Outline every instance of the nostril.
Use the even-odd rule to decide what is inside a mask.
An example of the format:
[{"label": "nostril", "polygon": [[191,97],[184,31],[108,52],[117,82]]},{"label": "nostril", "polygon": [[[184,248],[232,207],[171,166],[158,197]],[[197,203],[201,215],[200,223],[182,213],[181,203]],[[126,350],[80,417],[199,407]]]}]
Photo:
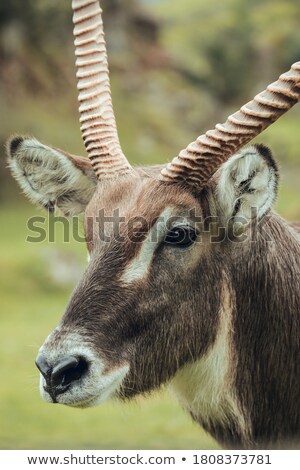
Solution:
[{"label": "nostril", "polygon": [[65,358],[58,364],[53,368],[51,376],[51,383],[52,387],[61,386],[65,387],[69,385],[73,382],[80,379],[88,369],[88,365],[86,361],[82,358],[78,358],[73,356],[70,356]]},{"label": "nostril", "polygon": [[40,354],[37,357],[35,362],[37,367],[46,380],[46,381],[48,380],[51,373],[51,368],[47,362],[46,357]]}]

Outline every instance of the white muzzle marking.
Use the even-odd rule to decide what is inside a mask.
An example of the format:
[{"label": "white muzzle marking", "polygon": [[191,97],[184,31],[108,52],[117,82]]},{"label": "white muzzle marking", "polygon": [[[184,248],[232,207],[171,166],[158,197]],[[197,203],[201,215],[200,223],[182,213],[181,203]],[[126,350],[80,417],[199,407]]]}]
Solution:
[{"label": "white muzzle marking", "polygon": [[[80,379],[73,381],[65,392],[57,395],[56,399],[57,403],[63,404],[74,407],[88,407],[95,406],[109,399],[117,392],[129,370],[129,364],[123,364],[109,372],[105,373],[106,366],[101,358],[95,354],[91,347],[81,335],[68,333],[64,337],[61,333],[58,327],[49,335],[44,344],[40,349],[39,353],[45,356],[49,365],[53,367],[66,356],[75,356],[84,358],[88,365],[88,370]],[[40,379],[40,394],[45,401],[53,403],[53,401],[50,395],[45,389],[46,383],[45,379],[41,374]],[[55,341],[55,335],[59,333],[60,340]]]}]

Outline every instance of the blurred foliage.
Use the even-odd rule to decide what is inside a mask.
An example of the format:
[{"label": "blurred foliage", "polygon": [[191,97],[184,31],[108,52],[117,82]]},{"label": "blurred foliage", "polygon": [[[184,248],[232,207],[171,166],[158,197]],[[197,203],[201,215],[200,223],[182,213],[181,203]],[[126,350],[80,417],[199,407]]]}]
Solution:
[{"label": "blurred foliage", "polygon": [[[81,413],[65,408],[47,406],[39,401],[37,387],[38,373],[34,371],[33,363],[39,344],[60,319],[71,288],[61,287],[49,279],[49,264],[43,256],[43,246],[25,244],[27,217],[38,212],[26,203],[5,167],[4,143],[11,133],[29,134],[73,153],[85,154],[79,133],[71,15],[71,0],[0,0],[0,253],[2,276],[0,287],[0,326],[2,334],[1,351],[2,356],[0,398],[0,448],[209,448],[217,446],[173,402],[164,398],[156,398],[139,408],[135,404],[124,414],[117,405],[108,405]],[[221,121],[261,90],[300,58],[300,0],[145,0],[102,0],[112,80],[112,91],[121,142],[126,154],[132,163],[141,165],[167,161],[201,133]],[[299,194],[300,146],[299,105],[257,139],[270,146],[280,164],[282,179],[277,207],[283,215],[291,219],[300,218]],[[63,251],[85,258],[85,247],[64,245]],[[51,249],[60,249],[56,243]]]},{"label": "blurred foliage", "polygon": [[193,71],[195,76],[209,89],[210,93],[223,103],[239,103],[257,87],[259,89],[272,79],[276,79],[279,74],[289,68],[291,64],[299,60],[300,50],[300,0],[254,0],[250,2],[246,0],[198,0],[172,1],[172,9],[170,0],[163,0],[157,4],[157,11],[166,24],[163,30],[164,43],[176,58],[188,69]]},{"label": "blurred foliage", "polygon": [[[198,135],[213,126],[250,99],[300,57],[300,0],[209,0],[102,0],[112,80],[113,99],[119,127],[121,142],[130,160],[137,165],[162,162],[170,159]],[[17,132],[30,134],[75,153],[84,153],[79,133],[70,1],[52,0],[0,0],[0,144],[2,149],[9,134]],[[292,131],[299,116],[298,108],[258,138],[273,147],[274,152],[287,168],[298,165],[299,134]],[[0,163],[0,200],[19,193]]]},{"label": "blurred foliage", "polygon": [[[162,162],[170,159],[198,135],[226,117],[298,60],[300,55],[300,0],[209,0],[102,0],[112,80],[113,98],[122,144],[130,160],[137,165]],[[70,1],[52,0],[0,0],[0,148],[4,149],[4,142],[12,132],[30,134],[75,153],[85,153],[79,134]],[[286,167],[298,166],[299,133],[292,132],[300,112],[296,109],[258,139],[270,145]],[[0,200],[14,199],[18,191],[5,170],[1,156],[0,173]]]}]

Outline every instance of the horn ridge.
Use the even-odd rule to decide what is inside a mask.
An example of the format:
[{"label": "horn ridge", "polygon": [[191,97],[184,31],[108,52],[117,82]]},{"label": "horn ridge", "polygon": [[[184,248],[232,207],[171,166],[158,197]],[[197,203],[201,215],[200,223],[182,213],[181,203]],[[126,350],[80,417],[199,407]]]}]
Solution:
[{"label": "horn ridge", "polygon": [[74,32],[74,39],[77,71],[76,75],[78,82],[77,86],[79,93],[78,99],[80,104],[79,109],[82,136],[90,159],[96,175],[101,178],[106,175],[110,177],[119,174],[131,172],[131,167],[123,153],[120,145],[112,103],[106,45],[103,28],[102,13],[98,0],[72,0]]},{"label": "horn ridge", "polygon": [[300,62],[294,63],[289,71],[281,75],[277,81],[271,84],[262,92],[255,96],[253,100],[245,104],[239,111],[228,117],[225,123],[216,125],[214,129],[208,131],[185,149],[180,152],[178,156],[161,171],[160,180],[165,181],[185,182],[200,189],[204,187],[209,179],[224,162],[273,123],[300,100]]}]

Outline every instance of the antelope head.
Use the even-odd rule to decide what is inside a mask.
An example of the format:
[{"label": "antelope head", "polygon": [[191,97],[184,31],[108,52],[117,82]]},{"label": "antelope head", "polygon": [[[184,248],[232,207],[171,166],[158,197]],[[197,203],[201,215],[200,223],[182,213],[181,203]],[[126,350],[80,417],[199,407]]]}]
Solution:
[{"label": "antelope head", "polygon": [[[9,163],[13,174],[29,199],[52,211],[57,206],[66,216],[85,212],[85,232],[90,259],[83,277],[73,294],[60,323],[48,337],[39,352],[36,362],[41,373],[40,392],[45,401],[80,407],[93,406],[113,396],[125,398],[154,389],[174,378],[184,366],[206,356],[218,339],[221,325],[231,308],[230,285],[223,260],[235,257],[236,245],[228,243],[228,237],[220,237],[220,226],[228,234],[246,233],[253,217],[251,208],[256,207],[256,220],[262,220],[271,208],[276,195],[278,172],[270,151],[263,146],[243,147],[299,101],[300,79],[300,61],[273,84],[221,124],[199,137],[167,165],[144,168],[132,168],[120,147],[112,105],[101,11],[97,0],[73,0],[81,130],[89,159],[74,156],[29,137],[14,137],[8,144]],[[206,218],[213,218],[214,224],[205,224]]]}]

